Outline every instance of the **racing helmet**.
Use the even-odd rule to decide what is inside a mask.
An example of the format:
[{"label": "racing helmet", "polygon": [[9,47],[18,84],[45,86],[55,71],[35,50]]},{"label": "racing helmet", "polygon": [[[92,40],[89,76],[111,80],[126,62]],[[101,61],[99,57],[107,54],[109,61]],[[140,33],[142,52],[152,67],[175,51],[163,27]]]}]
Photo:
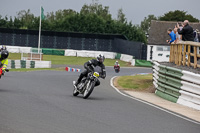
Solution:
[{"label": "racing helmet", "polygon": [[6,50],[2,50],[1,53],[1,59],[3,60],[7,58],[8,58],[9,54],[10,53]]},{"label": "racing helmet", "polygon": [[101,63],[103,63],[105,58],[103,54],[99,54],[97,57],[97,61]]}]

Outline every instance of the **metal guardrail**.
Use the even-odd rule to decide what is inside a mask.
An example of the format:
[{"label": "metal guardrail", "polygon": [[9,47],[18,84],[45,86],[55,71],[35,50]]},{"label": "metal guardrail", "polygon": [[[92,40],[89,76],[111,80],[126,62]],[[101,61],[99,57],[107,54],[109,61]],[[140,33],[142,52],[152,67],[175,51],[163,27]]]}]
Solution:
[{"label": "metal guardrail", "polygon": [[[179,69],[165,66],[158,64],[160,63],[154,62],[153,63],[153,83],[156,88],[156,95],[157,95],[167,100],[177,103],[194,108],[198,110],[200,110],[200,75],[198,74],[192,73],[187,71],[183,71]],[[195,76],[195,81],[194,79]]]}]

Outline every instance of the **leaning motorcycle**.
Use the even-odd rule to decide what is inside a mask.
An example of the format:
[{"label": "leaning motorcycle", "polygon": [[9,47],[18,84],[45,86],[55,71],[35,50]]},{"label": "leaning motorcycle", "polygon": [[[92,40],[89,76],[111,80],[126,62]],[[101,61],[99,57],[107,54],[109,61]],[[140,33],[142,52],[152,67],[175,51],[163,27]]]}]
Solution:
[{"label": "leaning motorcycle", "polygon": [[98,67],[93,67],[93,71],[89,72],[86,78],[85,76],[77,86],[76,88],[75,83],[75,81],[73,81],[74,88],[73,95],[74,96],[78,96],[76,95],[82,94],[84,99],[87,99],[91,94],[93,90],[98,79],[98,77],[99,79],[102,73],[101,67],[97,66]]}]

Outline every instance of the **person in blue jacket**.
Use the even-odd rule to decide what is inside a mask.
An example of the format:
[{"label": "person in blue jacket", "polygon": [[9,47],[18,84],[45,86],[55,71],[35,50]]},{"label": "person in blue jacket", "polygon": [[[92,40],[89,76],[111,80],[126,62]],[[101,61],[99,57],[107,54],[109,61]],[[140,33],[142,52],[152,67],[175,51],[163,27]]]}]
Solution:
[{"label": "person in blue jacket", "polygon": [[176,40],[176,35],[172,29],[170,27],[167,31],[169,36],[170,36],[171,40],[166,40],[167,43],[170,44]]}]

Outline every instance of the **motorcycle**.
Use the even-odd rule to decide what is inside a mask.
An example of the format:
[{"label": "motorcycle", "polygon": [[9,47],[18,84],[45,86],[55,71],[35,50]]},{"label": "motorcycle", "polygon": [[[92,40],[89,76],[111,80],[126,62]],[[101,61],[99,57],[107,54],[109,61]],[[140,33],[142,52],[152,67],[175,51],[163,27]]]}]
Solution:
[{"label": "motorcycle", "polygon": [[115,64],[114,68],[116,73],[119,73],[120,71],[120,66],[118,65],[116,66]]},{"label": "motorcycle", "polygon": [[94,88],[96,83],[102,72],[101,67],[97,66],[98,67],[93,67],[93,69],[94,71],[89,72],[86,78],[85,76],[81,81],[77,86],[77,88],[75,85],[76,81],[73,81],[74,88],[73,95],[74,96],[79,96],[77,95],[81,94],[83,95],[83,99],[87,99],[91,94]]}]

